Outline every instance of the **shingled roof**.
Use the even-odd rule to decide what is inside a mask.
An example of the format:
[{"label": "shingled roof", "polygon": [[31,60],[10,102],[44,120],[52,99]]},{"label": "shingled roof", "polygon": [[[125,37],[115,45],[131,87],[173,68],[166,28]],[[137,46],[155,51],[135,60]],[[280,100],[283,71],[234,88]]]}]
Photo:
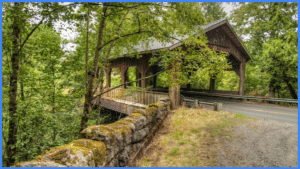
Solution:
[{"label": "shingled roof", "polygon": [[[215,28],[223,25],[227,25],[229,27],[229,31],[231,31],[226,33],[228,33],[230,38],[232,39],[235,44],[240,50],[245,57],[246,57],[246,61],[249,61],[251,58],[247,51],[247,50],[242,43],[242,42],[233,29],[229,23],[227,19],[221,19],[223,20],[219,20],[212,22],[211,22],[206,25],[200,25],[196,27],[201,28],[205,31],[205,33]],[[137,51],[139,53],[148,52],[152,52],[157,51],[162,49],[166,49],[171,50],[181,45],[182,44],[180,40],[182,40],[188,38],[188,35],[181,37],[179,36],[175,38],[179,40],[175,40],[175,39],[170,42],[163,42],[157,41],[155,38],[151,39],[148,46],[146,46],[143,44],[134,47]],[[126,53],[127,52],[123,53],[126,54]]]}]

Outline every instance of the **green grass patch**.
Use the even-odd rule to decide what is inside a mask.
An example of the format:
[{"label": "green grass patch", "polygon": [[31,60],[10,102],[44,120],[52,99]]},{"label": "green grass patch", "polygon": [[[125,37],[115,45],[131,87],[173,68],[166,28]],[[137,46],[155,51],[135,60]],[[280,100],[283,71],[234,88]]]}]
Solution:
[{"label": "green grass patch", "polygon": [[186,144],[186,142],[182,141],[178,143],[180,144],[178,145],[182,145]]},{"label": "green grass patch", "polygon": [[171,133],[171,136],[177,140],[180,140],[182,138],[183,134],[183,132],[176,131],[176,132]]},{"label": "green grass patch", "polygon": [[243,118],[254,119],[254,118],[240,114],[235,113],[235,117],[238,118]]},{"label": "green grass patch", "polygon": [[199,133],[199,129],[192,129],[192,132],[195,133]]},{"label": "green grass patch", "polygon": [[166,146],[167,145],[169,141],[165,138],[162,143],[163,146]]},{"label": "green grass patch", "polygon": [[186,154],[188,154],[190,150],[189,148],[186,148],[183,153]]},{"label": "green grass patch", "polygon": [[171,150],[172,151],[167,154],[169,156],[175,156],[180,154],[178,146],[177,148],[174,148]]}]

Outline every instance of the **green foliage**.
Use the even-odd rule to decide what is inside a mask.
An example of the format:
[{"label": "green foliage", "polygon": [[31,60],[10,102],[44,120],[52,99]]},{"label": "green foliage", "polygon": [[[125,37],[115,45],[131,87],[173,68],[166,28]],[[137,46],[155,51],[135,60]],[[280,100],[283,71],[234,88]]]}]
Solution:
[{"label": "green foliage", "polygon": [[[136,67],[129,67],[127,71],[128,79],[128,81],[133,81],[137,80],[136,75],[136,71],[137,71]],[[135,82],[130,83],[128,86],[131,86],[136,87],[137,85],[136,84],[138,83]]]},{"label": "green foliage", "polygon": [[[30,160],[37,156],[54,147],[70,142],[77,138],[77,133],[80,122],[80,118],[82,99],[82,90],[73,91],[77,89],[76,82],[69,79],[66,73],[70,71],[71,66],[66,65],[62,58],[64,54],[60,46],[61,40],[59,35],[52,29],[42,24],[41,27],[32,35],[22,53],[22,59],[19,74],[20,85],[18,91],[20,91],[18,99],[17,128],[18,126],[17,141],[17,152],[14,158],[18,161]],[[8,121],[10,120],[8,108],[8,91],[9,85],[6,80],[3,86],[3,105],[2,109],[3,119],[3,144],[5,148],[8,137]],[[8,79],[10,64],[6,64],[2,66],[5,73],[3,78]],[[10,58],[3,50],[3,61]],[[3,163],[7,157],[3,148]],[[21,97],[22,91],[25,99]],[[23,91],[20,89],[23,84]]]},{"label": "green foliage", "polygon": [[216,84],[215,89],[217,90],[234,91],[238,91],[239,89],[239,81],[240,79],[238,75],[233,71],[225,71],[216,77]]},{"label": "green foliage", "polygon": [[119,70],[117,68],[113,68],[111,72],[112,72],[111,75],[111,87],[115,87],[116,86],[121,85],[121,76]]},{"label": "green foliage", "polygon": [[246,90],[249,94],[258,95],[267,95],[269,89],[272,87],[277,91],[277,97],[292,98],[297,98],[297,81],[298,73],[297,71],[298,67],[297,63],[298,53],[298,40],[297,36],[298,32],[298,18],[297,14],[298,10],[298,4],[289,2],[280,3],[280,2],[272,3],[274,2],[265,2],[263,3],[241,3],[237,5],[238,8],[234,11],[231,17],[231,20],[236,23],[235,28],[240,35],[249,35],[250,38],[246,45],[249,50],[252,59],[248,64],[246,70]]},{"label": "green foliage", "polygon": [[[193,36],[183,41],[183,47],[178,47],[171,51],[167,50],[162,50],[157,53],[150,61],[152,63],[158,62],[160,66],[167,70],[167,77],[166,86],[171,86],[179,84],[187,84],[195,81],[197,77],[193,72],[196,70],[200,71],[205,74],[208,73],[211,75],[217,75],[221,72],[230,67],[227,63],[227,59],[225,57],[228,55],[225,53],[218,53],[215,51],[208,48],[206,36],[204,35],[204,31],[199,29],[199,33],[197,36]],[[188,73],[192,74],[192,76],[188,78]],[[173,78],[177,76],[179,78]]]},{"label": "green foliage", "polygon": [[160,73],[157,77],[156,85],[159,86],[163,87],[167,87],[167,79],[168,81],[167,77],[167,73],[165,72],[161,72],[163,73]]},{"label": "green foliage", "polygon": [[205,2],[201,3],[201,6],[203,10],[204,16],[206,20],[207,23],[222,19],[224,19],[226,16],[226,12],[225,12],[223,7],[222,7],[221,3],[217,2]]},{"label": "green foliage", "polygon": [[191,83],[191,87],[195,89],[209,89],[210,77],[208,73],[203,73],[203,71],[199,70],[201,71],[194,72],[195,76],[194,77],[193,83]]}]

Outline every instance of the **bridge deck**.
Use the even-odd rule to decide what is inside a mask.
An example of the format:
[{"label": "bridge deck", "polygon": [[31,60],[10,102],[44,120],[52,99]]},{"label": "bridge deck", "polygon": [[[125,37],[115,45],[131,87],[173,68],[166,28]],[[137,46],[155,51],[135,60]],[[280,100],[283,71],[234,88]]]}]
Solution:
[{"label": "bridge deck", "polygon": [[[104,94],[101,98],[100,106],[108,109],[112,110],[129,115],[129,114],[133,113],[136,109],[143,109],[147,108],[149,104],[155,103],[159,101],[160,98],[168,97],[167,93],[154,92],[150,91],[136,91],[128,90],[120,88],[118,88]],[[97,98],[92,101],[93,106],[94,105],[99,105],[99,99]]]}]

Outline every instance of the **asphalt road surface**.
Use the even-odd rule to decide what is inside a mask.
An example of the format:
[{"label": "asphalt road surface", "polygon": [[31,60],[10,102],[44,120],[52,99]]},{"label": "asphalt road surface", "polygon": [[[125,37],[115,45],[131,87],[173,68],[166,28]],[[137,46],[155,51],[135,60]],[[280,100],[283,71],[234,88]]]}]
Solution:
[{"label": "asphalt road surface", "polygon": [[223,111],[227,111],[233,113],[237,113],[242,114],[247,116],[261,119],[272,120],[280,122],[283,122],[291,124],[298,124],[298,108],[293,108],[287,107],[271,104],[246,103],[244,102],[226,99],[214,98],[210,98],[190,97],[188,98],[192,98],[200,100],[206,102],[221,102],[222,104],[222,109]]}]

